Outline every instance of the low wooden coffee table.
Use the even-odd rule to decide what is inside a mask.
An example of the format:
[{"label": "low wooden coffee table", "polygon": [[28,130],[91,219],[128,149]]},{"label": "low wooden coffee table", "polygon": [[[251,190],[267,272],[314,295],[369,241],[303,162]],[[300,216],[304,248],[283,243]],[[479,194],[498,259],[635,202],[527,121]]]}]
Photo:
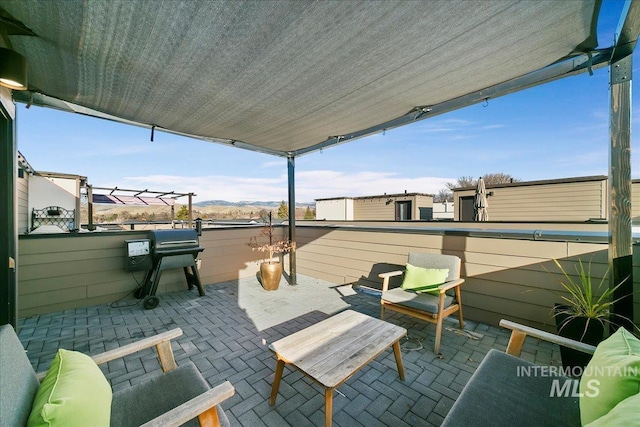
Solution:
[{"label": "low wooden coffee table", "polygon": [[360,369],[374,359],[392,345],[400,379],[404,381],[404,371],[400,349],[399,340],[407,334],[406,329],[351,310],[347,310],[325,320],[272,343],[269,347],[277,357],[275,376],[269,402],[271,406],[275,404],[285,363],[290,364],[317,382],[325,388],[325,426],[332,426],[332,406],[333,390],[342,384]]}]

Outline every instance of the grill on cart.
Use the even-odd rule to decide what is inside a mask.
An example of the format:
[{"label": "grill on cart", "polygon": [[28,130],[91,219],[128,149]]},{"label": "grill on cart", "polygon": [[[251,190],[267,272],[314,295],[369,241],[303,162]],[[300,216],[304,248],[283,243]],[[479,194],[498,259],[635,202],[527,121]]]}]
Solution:
[{"label": "grill on cart", "polygon": [[192,229],[178,229],[174,230],[154,230],[150,232],[150,236],[152,251],[152,266],[147,272],[142,286],[137,293],[137,298],[144,298],[143,305],[145,309],[153,309],[160,303],[156,293],[162,271],[177,268],[183,268],[189,290],[197,286],[200,296],[204,296],[205,292],[200,281],[196,261],[197,255],[205,249],[200,246],[197,232]]}]

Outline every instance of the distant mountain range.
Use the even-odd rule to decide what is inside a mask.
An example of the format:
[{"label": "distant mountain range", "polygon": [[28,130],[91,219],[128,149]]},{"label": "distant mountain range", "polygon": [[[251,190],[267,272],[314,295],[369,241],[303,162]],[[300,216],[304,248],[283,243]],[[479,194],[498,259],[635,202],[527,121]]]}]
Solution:
[{"label": "distant mountain range", "polygon": [[[282,201],[249,201],[231,202],[223,200],[210,200],[194,203],[193,205],[198,207],[215,206],[246,206],[269,207],[278,208]],[[316,203],[312,202],[297,202],[295,207],[305,207],[309,206],[314,207]]]}]

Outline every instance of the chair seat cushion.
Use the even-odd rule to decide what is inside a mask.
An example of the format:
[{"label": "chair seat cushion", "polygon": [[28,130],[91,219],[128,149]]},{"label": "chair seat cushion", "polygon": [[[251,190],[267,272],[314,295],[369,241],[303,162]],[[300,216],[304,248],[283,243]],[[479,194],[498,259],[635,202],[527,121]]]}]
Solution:
[{"label": "chair seat cushion", "polygon": [[538,427],[543,426],[580,426],[580,417],[579,398],[572,395],[573,386],[565,388],[563,393],[553,395],[552,390],[565,386],[567,381],[575,381],[559,375],[543,374],[531,363],[496,350],[491,349],[467,384],[444,420],[442,427],[463,426],[467,427],[502,426]]},{"label": "chair seat cushion", "polygon": [[[119,391],[113,394],[111,421],[111,427],[138,426],[155,418],[189,400],[209,390],[209,386],[193,363],[190,362],[180,366],[174,370],[128,388]],[[218,404],[217,410],[221,426],[229,426],[229,421]],[[199,426],[197,417],[184,425]]]},{"label": "chair seat cushion", "polygon": [[[382,293],[381,299],[386,302],[400,305],[434,314],[438,314],[438,307],[439,297],[428,293],[418,293],[402,289],[403,288],[396,288]],[[448,307],[452,304],[453,300],[452,296],[445,295],[444,307]]]}]

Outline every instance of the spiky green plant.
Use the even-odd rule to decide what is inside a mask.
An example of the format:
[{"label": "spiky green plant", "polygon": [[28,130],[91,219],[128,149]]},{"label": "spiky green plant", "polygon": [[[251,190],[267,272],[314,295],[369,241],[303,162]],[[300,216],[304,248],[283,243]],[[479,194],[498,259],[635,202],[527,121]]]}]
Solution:
[{"label": "spiky green plant", "polygon": [[562,329],[570,320],[581,317],[587,319],[583,338],[590,321],[596,321],[602,324],[616,324],[610,320],[612,315],[627,320],[626,317],[612,313],[612,308],[615,303],[623,298],[614,299],[614,293],[629,279],[629,276],[613,287],[609,287],[604,284],[610,270],[609,266],[604,275],[595,285],[591,275],[591,260],[586,269],[584,264],[580,258],[576,267],[577,279],[569,275],[558,261],[554,259],[556,265],[565,278],[560,283],[569,296],[559,295],[564,302],[566,307],[557,311],[555,315],[563,314],[567,317],[559,328]]}]

